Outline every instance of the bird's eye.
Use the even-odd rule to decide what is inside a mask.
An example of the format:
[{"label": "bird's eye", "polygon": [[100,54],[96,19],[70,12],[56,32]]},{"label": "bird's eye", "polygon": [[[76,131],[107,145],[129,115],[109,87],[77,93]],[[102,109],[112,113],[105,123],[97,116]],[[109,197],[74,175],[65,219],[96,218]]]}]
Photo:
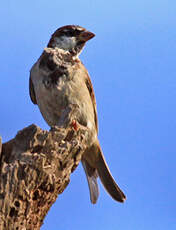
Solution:
[{"label": "bird's eye", "polygon": [[76,37],[78,35],[83,31],[76,29],[75,32]]},{"label": "bird's eye", "polygon": [[74,36],[74,31],[66,30],[68,31],[64,31],[64,35],[71,37]]},{"label": "bird's eye", "polygon": [[82,32],[80,30],[76,29],[72,30],[64,30],[63,33],[65,36],[72,37],[77,36]]}]

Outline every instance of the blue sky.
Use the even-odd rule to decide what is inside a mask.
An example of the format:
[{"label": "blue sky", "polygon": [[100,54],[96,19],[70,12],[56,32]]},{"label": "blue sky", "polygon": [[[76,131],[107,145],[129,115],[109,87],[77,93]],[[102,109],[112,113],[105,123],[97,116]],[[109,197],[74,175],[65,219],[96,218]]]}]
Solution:
[{"label": "blue sky", "polygon": [[89,41],[81,55],[81,59],[89,71],[94,87],[97,100],[99,124],[99,138],[106,159],[114,177],[127,196],[127,201],[123,204],[116,203],[104,190],[100,184],[100,197],[96,205],[92,205],[89,200],[89,192],[85,176],[81,164],[71,176],[71,181],[64,193],[60,195],[48,214],[41,229],[83,230],[123,230],[147,230],[151,229],[176,230],[176,186],[175,173],[176,151],[176,69],[175,61],[176,53],[176,2],[172,0],[125,0],[115,0],[103,1],[99,0],[75,1],[38,0],[24,1],[20,0],[14,1],[7,0],[1,2],[0,12],[1,18],[0,23],[1,33],[0,40],[1,46],[0,65],[1,71],[0,94],[1,101],[0,126],[0,133],[4,141],[13,138],[17,131],[33,123],[44,129],[48,129],[37,107],[31,103],[28,93],[28,81],[30,68],[40,55],[51,35],[58,27],[68,24],[78,24],[95,33],[96,37]]}]

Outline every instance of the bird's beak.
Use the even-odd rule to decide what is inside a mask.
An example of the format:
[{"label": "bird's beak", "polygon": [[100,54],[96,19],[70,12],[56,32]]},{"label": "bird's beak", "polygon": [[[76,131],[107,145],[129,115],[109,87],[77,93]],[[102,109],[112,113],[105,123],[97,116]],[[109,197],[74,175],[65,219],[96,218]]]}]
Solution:
[{"label": "bird's beak", "polygon": [[81,32],[79,36],[79,41],[84,42],[86,42],[91,39],[95,36],[95,34],[91,32],[86,30],[86,31]]}]

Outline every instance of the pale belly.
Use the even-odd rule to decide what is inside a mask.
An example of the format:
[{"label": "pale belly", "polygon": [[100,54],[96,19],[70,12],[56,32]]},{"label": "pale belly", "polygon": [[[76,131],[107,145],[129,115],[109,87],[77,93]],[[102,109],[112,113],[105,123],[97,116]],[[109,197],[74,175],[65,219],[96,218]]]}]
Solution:
[{"label": "pale belly", "polygon": [[42,80],[37,81],[37,84],[35,84],[35,88],[37,103],[41,112],[43,117],[49,126],[62,126],[63,123],[68,120],[69,123],[68,118],[74,119],[82,125],[86,126],[90,129],[95,130],[95,122],[94,111],[91,99],[87,88],[83,82],[71,80],[72,81],[65,81],[65,79],[60,78],[58,84],[54,85],[49,83],[48,85]]}]

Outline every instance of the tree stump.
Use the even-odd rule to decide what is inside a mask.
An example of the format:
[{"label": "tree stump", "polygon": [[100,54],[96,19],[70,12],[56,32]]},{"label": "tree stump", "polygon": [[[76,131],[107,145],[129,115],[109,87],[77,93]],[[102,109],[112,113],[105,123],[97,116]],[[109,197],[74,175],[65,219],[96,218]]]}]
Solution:
[{"label": "tree stump", "polygon": [[86,127],[81,127],[77,130],[70,126],[66,128],[58,128],[54,127],[49,131],[44,131],[34,125],[32,125],[18,132],[15,138],[3,144],[2,144],[0,138],[0,220],[0,230],[39,230],[48,211],[60,193],[62,193],[69,183],[70,175],[81,161],[82,154],[86,148],[86,141],[88,137],[88,133]]}]

